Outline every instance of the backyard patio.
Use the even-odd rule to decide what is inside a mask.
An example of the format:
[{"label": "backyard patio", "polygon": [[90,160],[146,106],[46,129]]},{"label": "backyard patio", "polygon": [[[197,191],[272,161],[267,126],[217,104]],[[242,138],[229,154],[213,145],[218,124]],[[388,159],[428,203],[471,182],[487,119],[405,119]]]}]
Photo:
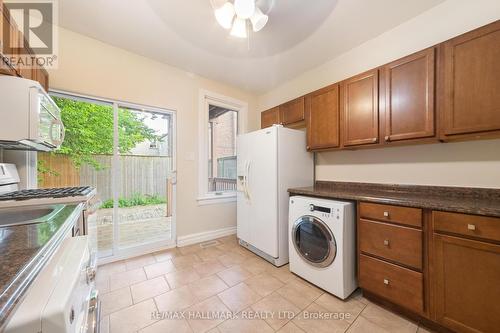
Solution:
[{"label": "backyard patio", "polygon": [[[122,247],[128,247],[140,244],[146,240],[150,242],[158,241],[171,238],[171,217],[167,217],[167,213],[166,204],[161,205],[141,206],[126,208],[119,208],[118,213],[119,227],[118,244]],[[89,231],[94,234],[97,234],[97,245],[100,252],[107,252],[112,250],[113,238],[113,208],[106,209],[98,209],[97,218],[89,226]]]}]

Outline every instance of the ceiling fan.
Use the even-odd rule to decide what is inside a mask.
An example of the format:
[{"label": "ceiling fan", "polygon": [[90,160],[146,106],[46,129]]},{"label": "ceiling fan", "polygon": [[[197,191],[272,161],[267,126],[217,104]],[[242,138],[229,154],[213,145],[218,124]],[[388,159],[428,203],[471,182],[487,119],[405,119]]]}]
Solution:
[{"label": "ceiling fan", "polygon": [[217,21],[224,29],[230,30],[230,35],[239,38],[247,38],[248,35],[247,30],[248,21],[250,21],[253,31],[256,32],[262,30],[267,23],[269,18],[259,7],[261,0],[257,5],[256,0],[236,0],[232,1],[222,0],[212,0],[212,6],[214,10],[214,14]]}]

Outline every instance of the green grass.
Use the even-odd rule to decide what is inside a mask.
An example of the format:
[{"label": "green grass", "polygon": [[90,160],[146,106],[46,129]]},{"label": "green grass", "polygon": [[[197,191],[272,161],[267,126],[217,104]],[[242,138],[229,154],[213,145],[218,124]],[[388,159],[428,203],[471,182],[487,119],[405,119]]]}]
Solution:
[{"label": "green grass", "polygon": [[[122,208],[138,206],[145,206],[152,205],[163,204],[167,202],[165,198],[155,195],[148,195],[136,194],[129,198],[118,198],[118,204],[119,208]],[[114,200],[110,199],[103,202],[101,206],[102,209],[109,208],[113,208],[113,201]]]}]

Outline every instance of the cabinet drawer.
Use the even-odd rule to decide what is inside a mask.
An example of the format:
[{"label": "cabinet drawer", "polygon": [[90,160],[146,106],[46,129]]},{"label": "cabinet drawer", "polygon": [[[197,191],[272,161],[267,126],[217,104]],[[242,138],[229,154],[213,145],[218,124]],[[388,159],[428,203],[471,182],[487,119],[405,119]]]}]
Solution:
[{"label": "cabinet drawer", "polygon": [[468,236],[482,238],[487,240],[500,241],[500,218],[470,215],[457,213],[434,211],[433,214],[434,230],[437,231],[446,232]]},{"label": "cabinet drawer", "polygon": [[361,202],[360,205],[360,217],[363,218],[372,219],[403,224],[418,227],[422,227],[422,210],[418,208],[414,208],[397,206],[379,204],[367,203]]},{"label": "cabinet drawer", "polygon": [[385,223],[373,222],[361,219],[359,221],[359,237],[360,249],[362,252],[378,256],[408,266],[421,270],[422,268],[422,231],[416,229],[398,226]]},{"label": "cabinet drawer", "polygon": [[380,296],[394,303],[419,313],[423,312],[423,279],[422,274],[399,266],[366,256],[361,254],[359,258],[359,281],[360,287]]}]

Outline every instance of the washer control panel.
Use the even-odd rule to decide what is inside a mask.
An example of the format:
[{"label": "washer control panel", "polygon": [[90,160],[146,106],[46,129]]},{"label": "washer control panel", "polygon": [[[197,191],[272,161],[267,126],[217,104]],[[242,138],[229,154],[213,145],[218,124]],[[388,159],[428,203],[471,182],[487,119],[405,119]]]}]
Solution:
[{"label": "washer control panel", "polygon": [[334,209],[327,207],[318,206],[310,203],[309,207],[309,211],[314,212],[319,212],[319,214],[318,215],[324,218],[328,218],[335,217],[335,219],[339,220],[340,218],[340,214],[339,216],[340,211],[338,208]]}]

